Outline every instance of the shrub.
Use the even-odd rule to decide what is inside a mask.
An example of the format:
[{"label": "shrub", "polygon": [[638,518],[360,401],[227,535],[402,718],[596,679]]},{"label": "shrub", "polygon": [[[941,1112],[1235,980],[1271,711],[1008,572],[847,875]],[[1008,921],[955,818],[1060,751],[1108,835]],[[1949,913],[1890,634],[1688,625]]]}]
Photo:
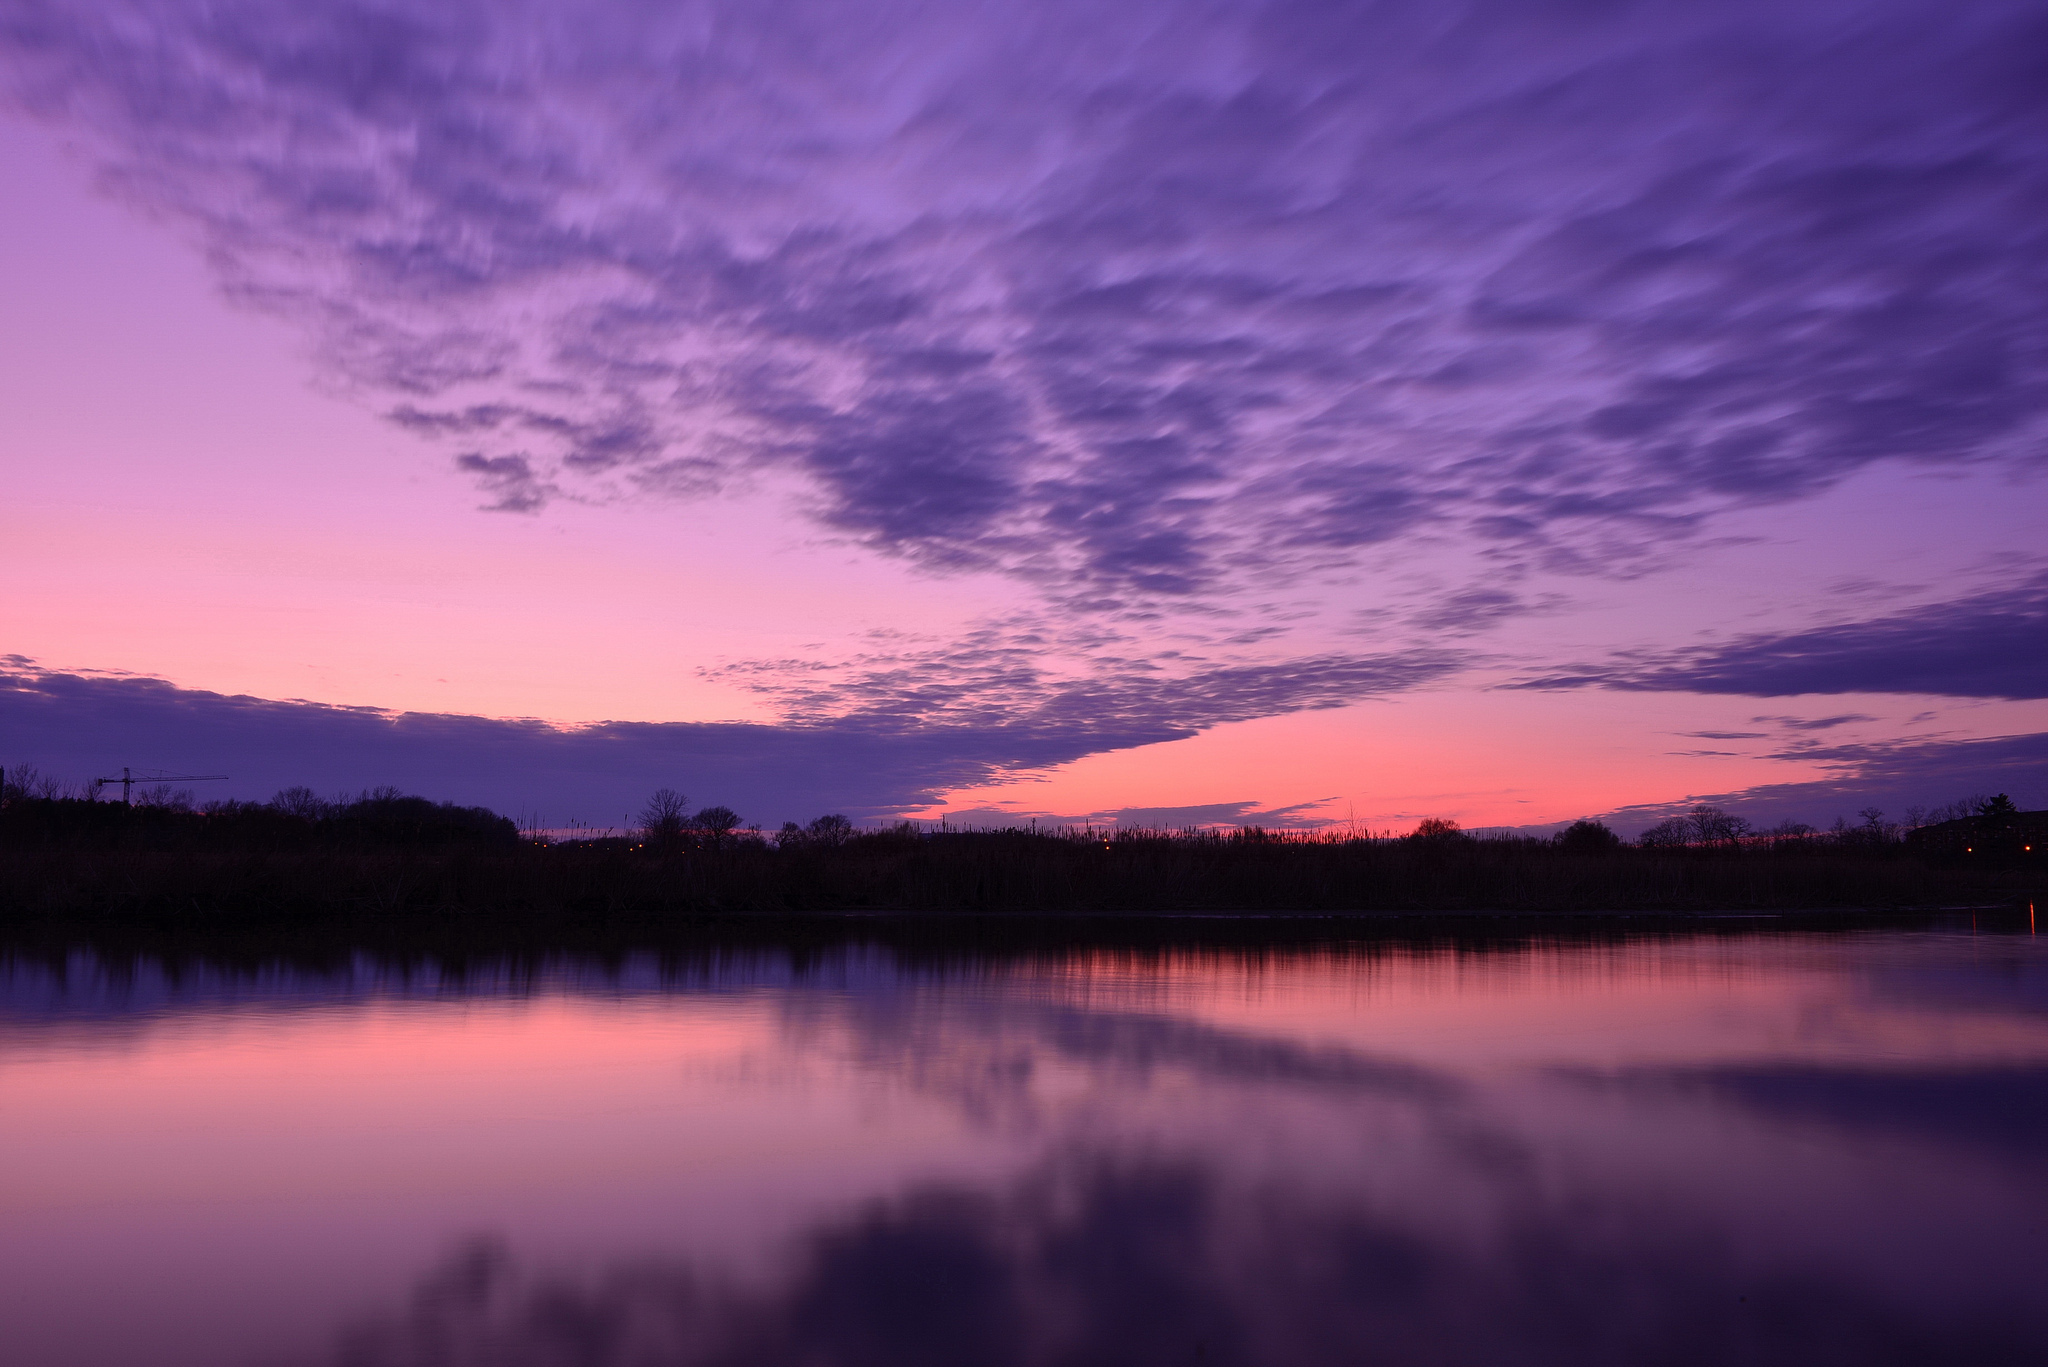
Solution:
[{"label": "shrub", "polygon": [[1605,824],[1595,821],[1582,819],[1554,835],[1553,842],[1561,851],[1576,854],[1602,854],[1617,850],[1622,846],[1621,838]]}]

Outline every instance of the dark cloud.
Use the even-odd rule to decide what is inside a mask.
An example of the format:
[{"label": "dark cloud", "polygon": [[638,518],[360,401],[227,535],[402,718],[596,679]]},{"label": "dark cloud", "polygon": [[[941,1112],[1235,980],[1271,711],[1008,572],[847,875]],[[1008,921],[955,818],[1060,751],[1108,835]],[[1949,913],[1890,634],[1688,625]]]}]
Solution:
[{"label": "dark cloud", "polygon": [[393,785],[438,798],[482,803],[554,822],[620,823],[654,787],[673,786],[770,824],[834,811],[867,818],[926,805],[943,792],[1111,750],[1181,738],[1225,721],[1323,707],[1412,687],[1458,667],[1454,656],[1321,657],[1267,666],[1219,666],[1171,677],[1146,671],[1085,680],[1052,679],[1017,661],[985,667],[956,661],[953,669],[874,671],[816,697],[785,683],[761,685],[790,695],[789,723],[607,723],[562,728],[539,721],[377,710],[216,694],[139,677],[45,672],[18,656],[0,672],[0,741],[8,763],[27,760],[75,781],[111,773],[123,765],[232,775],[235,783],[217,794],[262,798],[302,783],[326,791]]},{"label": "dark cloud", "polygon": [[1752,786],[1741,790],[1692,794],[1670,802],[1634,805],[1598,815],[1629,835],[1668,817],[1683,815],[1701,802],[1724,807],[1762,827],[1793,820],[1823,826],[1839,815],[1850,817],[1872,805],[1899,819],[1912,807],[1934,807],[1974,793],[2006,791],[2025,809],[2048,808],[2048,732],[1975,739],[1900,740],[1836,746],[1794,746],[1770,757],[1822,766],[1828,773],[1820,779]]},{"label": "dark cloud", "polygon": [[[1480,540],[1504,560],[1578,572],[1624,570],[1725,507],[1808,496],[1873,463],[2038,463],[2048,383],[2048,31],[2033,0],[1764,3],[1237,3],[835,8],[804,0],[657,7],[459,0],[404,14],[355,0],[0,0],[0,73],[18,105],[86,137],[116,192],[196,229],[233,296],[303,321],[337,373],[411,429],[455,443],[498,507],[532,510],[554,495],[700,497],[761,466],[799,472],[824,527],[926,565],[1021,573],[1076,604],[1199,595],[1344,564],[1364,549],[1422,535]],[[1459,630],[1506,606],[1471,596],[1440,609]]]},{"label": "dark cloud", "polygon": [[1761,716],[1751,719],[1757,723],[1771,722],[1792,730],[1804,732],[1826,730],[1849,724],[1874,722],[1879,719],[1866,714],[1852,713],[1812,719],[1807,719],[1785,716]]},{"label": "dark cloud", "polygon": [[[1598,686],[1628,690],[1673,691],[1766,697],[1834,693],[1911,693],[2011,699],[2048,698],[2048,573],[2020,585],[1865,621],[1788,633],[1748,635],[1723,645],[1621,659],[1610,665],[1561,673],[1509,686],[1536,690]],[[1761,718],[1803,729],[1822,729],[1870,717],[1846,715],[1805,722],[1787,718]]]},{"label": "dark cloud", "polygon": [[1255,826],[1270,829],[1317,829],[1331,824],[1328,817],[1319,814],[1324,805],[1336,799],[1328,797],[1274,807],[1251,801],[1241,801],[1154,807],[1128,807],[1076,813],[1059,813],[1017,808],[977,808],[948,810],[947,821],[961,827],[1007,827],[1032,824],[1042,827],[1117,827],[1165,830],[1232,828]]},{"label": "dark cloud", "polygon": [[553,486],[536,478],[530,461],[523,455],[487,456],[470,452],[456,459],[457,467],[475,476],[481,486],[496,498],[490,506],[495,511],[532,512],[538,510],[554,491]]},{"label": "dark cloud", "polygon": [[1542,610],[1511,591],[1495,588],[1471,588],[1442,597],[1409,619],[1417,626],[1431,632],[1464,635],[1480,632],[1502,621]]}]

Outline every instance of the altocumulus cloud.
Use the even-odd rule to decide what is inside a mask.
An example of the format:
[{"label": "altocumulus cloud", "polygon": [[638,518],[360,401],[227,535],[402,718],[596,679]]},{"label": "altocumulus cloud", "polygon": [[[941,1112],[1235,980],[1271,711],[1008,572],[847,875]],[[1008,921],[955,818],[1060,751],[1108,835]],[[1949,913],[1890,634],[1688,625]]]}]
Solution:
[{"label": "altocumulus cloud", "polygon": [[654,5],[462,0],[412,8],[329,0],[0,0],[0,72],[15,104],[83,135],[122,194],[196,228],[233,295],[303,321],[335,372],[473,473],[498,508],[535,511],[553,497],[705,497],[765,471],[796,479],[809,514],[831,532],[927,566],[1011,572],[1086,611],[1310,576],[1404,537],[1463,538],[1513,566],[1592,571],[1627,565],[1727,507],[1810,495],[1879,460],[1946,466],[2039,460],[2048,375],[2048,22],[2036,0],[1541,4],[1525,0],[967,5],[769,0]]}]

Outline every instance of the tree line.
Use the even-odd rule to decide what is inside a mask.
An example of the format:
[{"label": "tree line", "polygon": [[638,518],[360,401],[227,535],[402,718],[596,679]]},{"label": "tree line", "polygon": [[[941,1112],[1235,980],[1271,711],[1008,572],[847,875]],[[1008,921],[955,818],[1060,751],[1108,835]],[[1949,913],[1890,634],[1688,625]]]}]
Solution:
[{"label": "tree line", "polygon": [[1647,851],[1720,850],[1796,847],[1875,851],[1899,847],[1934,827],[1998,827],[2024,816],[2007,794],[1976,795],[1933,808],[1910,807],[1903,822],[1891,821],[1875,806],[1863,809],[1854,823],[1839,817],[1826,829],[1793,820],[1764,828],[1707,803],[1649,826],[1632,843],[1602,821],[1581,818],[1546,838],[1509,833],[1477,835],[1450,818],[1425,817],[1408,833],[1362,831],[1355,827],[1144,830],[1087,826],[974,832],[932,829],[910,821],[864,829],[839,812],[765,832],[723,803],[692,809],[685,793],[663,786],[650,795],[627,834],[556,836],[536,828],[525,829],[488,808],[436,802],[389,787],[325,798],[304,785],[281,790],[266,803],[225,800],[197,802],[189,790],[145,783],[130,804],[104,801],[104,783],[68,784],[27,763],[0,770],[0,805],[11,809],[15,832],[34,825],[74,832],[206,836],[205,844],[292,844],[294,836],[377,844],[465,844],[637,849],[668,854],[760,848],[829,852],[854,842],[990,834],[1079,842],[1149,840],[1318,845],[1396,842],[1445,850],[1479,841],[1546,847],[1568,854],[1599,855],[1632,847]]}]

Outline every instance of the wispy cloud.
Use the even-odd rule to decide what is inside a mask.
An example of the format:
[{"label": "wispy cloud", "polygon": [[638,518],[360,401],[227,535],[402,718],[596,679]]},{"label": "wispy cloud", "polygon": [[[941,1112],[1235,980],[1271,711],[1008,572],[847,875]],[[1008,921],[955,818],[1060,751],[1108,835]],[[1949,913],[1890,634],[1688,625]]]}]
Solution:
[{"label": "wispy cloud", "polygon": [[1871,722],[1878,719],[1867,714],[1853,713],[1808,719],[1786,716],[1761,716],[1751,719],[1759,723],[1769,722],[1799,732],[1823,731],[1846,725]]}]

